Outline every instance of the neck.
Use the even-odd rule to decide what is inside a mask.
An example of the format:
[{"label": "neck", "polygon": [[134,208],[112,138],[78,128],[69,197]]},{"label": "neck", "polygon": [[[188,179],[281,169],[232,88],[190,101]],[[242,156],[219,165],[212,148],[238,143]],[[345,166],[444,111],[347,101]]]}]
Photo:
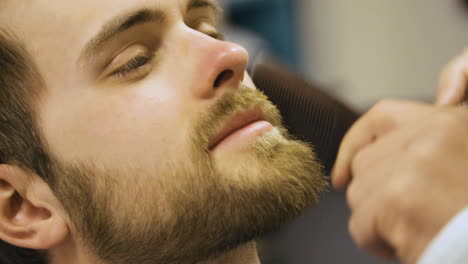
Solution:
[{"label": "neck", "polygon": [[[74,264],[104,264],[95,257],[86,253],[89,253],[76,247],[77,243],[68,240],[68,245],[49,251],[51,259],[50,260],[50,264],[57,264],[61,263]],[[227,264],[225,263],[234,264],[261,264],[257,253],[256,242],[250,242],[230,251],[224,253],[213,259],[197,263],[198,264]]]}]

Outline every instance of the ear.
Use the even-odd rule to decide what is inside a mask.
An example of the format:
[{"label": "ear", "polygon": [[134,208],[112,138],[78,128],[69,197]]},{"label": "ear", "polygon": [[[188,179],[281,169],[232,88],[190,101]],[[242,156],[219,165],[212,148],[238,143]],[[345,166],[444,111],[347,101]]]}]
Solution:
[{"label": "ear", "polygon": [[64,241],[67,237],[69,232],[60,204],[47,184],[39,177],[17,167],[9,165],[0,165],[0,239],[15,246],[25,248],[42,250],[46,250],[55,247]]}]

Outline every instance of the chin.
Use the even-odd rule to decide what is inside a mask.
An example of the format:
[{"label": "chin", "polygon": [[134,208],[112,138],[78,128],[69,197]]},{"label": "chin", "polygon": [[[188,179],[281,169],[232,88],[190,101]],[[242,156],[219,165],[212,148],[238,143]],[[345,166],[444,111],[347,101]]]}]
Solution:
[{"label": "chin", "polygon": [[280,128],[273,127],[273,129],[256,138],[247,144],[234,146],[230,148],[226,148],[221,151],[216,152],[214,156],[214,161],[215,169],[221,173],[221,175],[226,175],[230,179],[244,180],[251,183],[269,177],[269,169],[275,167],[275,162],[287,163],[281,150],[290,147],[291,144],[296,144],[296,141],[292,141],[286,138]]}]

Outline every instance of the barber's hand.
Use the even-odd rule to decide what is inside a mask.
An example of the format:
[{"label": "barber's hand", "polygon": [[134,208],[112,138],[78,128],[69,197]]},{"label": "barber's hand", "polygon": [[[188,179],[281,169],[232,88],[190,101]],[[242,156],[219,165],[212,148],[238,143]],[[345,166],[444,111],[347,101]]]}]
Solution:
[{"label": "barber's hand", "polygon": [[436,107],[419,103],[396,101],[386,101],[378,104],[359,120],[353,126],[343,140],[332,175],[333,185],[338,188],[347,188],[347,198],[352,214],[349,224],[350,233],[358,246],[379,256],[392,259],[397,258],[406,263],[415,263],[431,240],[452,217],[468,204],[468,115],[468,109],[457,107]]},{"label": "barber's hand", "polygon": [[463,102],[468,100],[468,49],[466,49],[465,52],[456,58],[444,68],[441,75],[437,94],[436,103],[437,105],[442,106],[457,105]]}]

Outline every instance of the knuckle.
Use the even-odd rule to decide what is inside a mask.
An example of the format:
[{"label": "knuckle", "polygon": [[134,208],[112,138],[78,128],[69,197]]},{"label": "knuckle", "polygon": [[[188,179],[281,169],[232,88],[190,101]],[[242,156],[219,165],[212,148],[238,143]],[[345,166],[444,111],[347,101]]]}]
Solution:
[{"label": "knuckle", "polygon": [[408,210],[405,210],[409,207],[407,198],[410,187],[410,184],[408,184],[408,181],[403,181],[399,180],[398,182],[390,185],[386,188],[386,190],[382,196],[382,207],[379,209],[384,210],[384,214],[391,213],[399,215],[399,214],[403,214]]},{"label": "knuckle", "polygon": [[378,119],[380,117],[387,117],[388,120],[386,121],[388,122],[393,119],[398,118],[395,116],[395,112],[399,112],[403,109],[409,109],[417,107],[419,104],[415,102],[406,100],[390,99],[384,99],[379,101],[372,107],[368,113],[371,116]]},{"label": "knuckle", "polygon": [[402,220],[409,218],[414,214],[414,209],[418,207],[419,196],[421,195],[420,190],[420,182],[425,179],[421,179],[421,176],[424,177],[424,173],[422,174],[414,174],[411,172],[404,174],[392,183],[388,185],[386,189],[382,195],[382,206],[378,209],[381,210],[378,215],[394,216],[398,216],[399,219]]},{"label": "knuckle", "polygon": [[401,211],[402,205],[401,200],[401,196],[403,191],[401,189],[403,188],[398,188],[392,187],[394,188],[387,188],[387,191],[383,194],[382,201],[382,205],[381,209],[382,209],[388,212],[397,212]]},{"label": "knuckle", "polygon": [[356,197],[357,197],[356,193],[357,187],[356,189],[356,185],[353,181],[348,188],[346,192],[346,199],[347,203],[351,210],[357,206],[357,202]]},{"label": "knuckle", "polygon": [[368,149],[358,152],[354,158],[351,162],[351,171],[353,178],[349,184],[346,193],[346,198],[348,205],[351,209],[356,207],[359,202],[359,198],[362,196],[363,188],[367,178],[370,176],[369,171],[368,162],[369,158]]},{"label": "knuckle", "polygon": [[358,220],[358,217],[352,217],[349,221],[348,225],[349,233],[354,242],[355,242],[356,246],[362,249],[370,249],[372,246],[372,239],[369,234],[369,226],[365,224]]},{"label": "knuckle", "polygon": [[419,144],[411,144],[408,150],[408,162],[411,162],[413,166],[424,167],[425,164],[430,164],[433,162],[437,161],[436,154],[437,156],[438,145],[442,145],[441,144],[438,139],[433,138],[433,140],[429,141]]},{"label": "knuckle", "polygon": [[371,112],[382,113],[384,113],[391,109],[397,104],[398,104],[398,101],[393,99],[384,99],[379,101],[371,108]]},{"label": "knuckle", "polygon": [[362,235],[360,226],[356,219],[356,217],[351,217],[348,223],[348,227],[350,235],[351,236],[353,240],[359,248],[363,248],[366,246],[366,242],[363,235]]},{"label": "knuckle", "polygon": [[413,234],[411,230],[415,228],[409,228],[408,224],[408,220],[405,214],[396,214],[388,209],[385,213],[380,215],[380,229],[385,230],[386,238],[394,247],[400,249],[409,247],[411,248],[410,238],[412,234]]},{"label": "knuckle", "polygon": [[[422,136],[411,142],[410,142],[406,149],[409,156],[410,161],[417,165],[431,164],[438,161],[440,155],[443,155],[443,150],[450,146],[458,143],[454,141],[456,131],[461,131],[464,124],[457,115],[441,113],[436,116],[435,121],[429,127],[425,127],[421,132]],[[427,131],[431,131],[428,135]]]}]

